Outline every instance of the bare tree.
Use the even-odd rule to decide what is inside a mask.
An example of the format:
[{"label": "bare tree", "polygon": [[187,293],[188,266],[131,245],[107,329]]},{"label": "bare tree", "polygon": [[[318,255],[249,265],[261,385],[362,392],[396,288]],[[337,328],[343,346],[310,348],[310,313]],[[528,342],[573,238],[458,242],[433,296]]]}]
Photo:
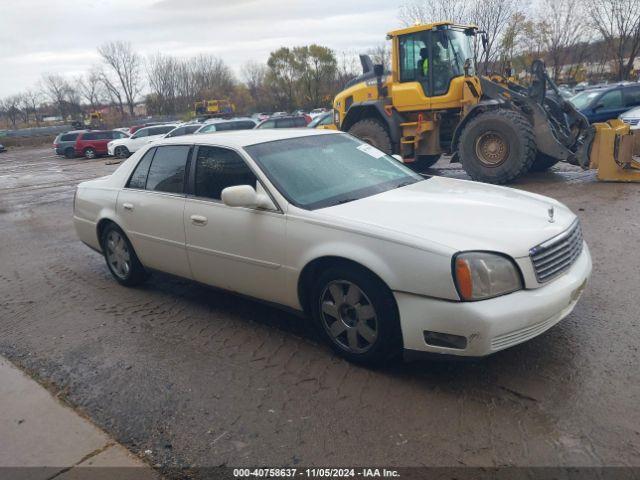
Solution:
[{"label": "bare tree", "polygon": [[580,1],[576,0],[542,0],[539,7],[539,29],[544,48],[550,61],[554,80],[558,81],[563,68],[570,56],[571,52],[581,41],[583,34],[583,18]]},{"label": "bare tree", "polygon": [[371,49],[367,52],[371,57],[374,64],[380,64],[384,66],[385,71],[389,71],[391,68],[391,54],[388,43],[382,43]]},{"label": "bare tree", "polygon": [[51,101],[60,115],[64,119],[68,114],[68,108],[67,95],[69,91],[69,83],[65,78],[57,74],[46,74],[41,80],[42,89],[44,93]]},{"label": "bare tree", "polygon": [[456,23],[465,23],[469,21],[471,10],[469,1],[461,0],[412,0],[400,6],[399,19],[404,25],[409,26],[418,23],[427,23],[439,21],[450,21]]},{"label": "bare tree", "polygon": [[615,60],[616,74],[619,80],[628,79],[633,69],[635,59],[638,55],[640,48],[640,0],[589,0],[588,7],[592,28],[601,35],[611,56]]},{"label": "bare tree", "polygon": [[177,103],[178,99],[179,86],[181,82],[180,75],[184,74],[185,70],[181,68],[180,61],[170,56],[158,53],[148,58],[146,64],[148,84],[152,95],[155,101],[159,112],[165,114],[173,114],[177,112],[178,107]]},{"label": "bare tree", "polygon": [[97,109],[100,103],[104,93],[104,85],[101,79],[100,71],[94,68],[84,76],[77,79],[76,83],[76,87],[79,93],[88,104],[92,110]]},{"label": "bare tree", "polygon": [[[111,70],[116,77],[118,81],[107,80],[112,88],[118,85],[122,92],[121,99],[124,95],[130,116],[134,114],[135,101],[142,88],[141,81],[141,57],[135,52],[134,52],[130,43],[118,41],[104,44],[97,49],[104,62]],[[106,75],[103,75],[103,84],[105,79]],[[112,95],[111,88],[107,87]]]},{"label": "bare tree", "polygon": [[35,120],[36,126],[40,126],[40,120],[38,114],[38,108],[42,99],[40,92],[32,89],[27,89],[22,96],[23,103],[23,107],[27,113],[27,123],[28,121],[28,113],[32,112]]},{"label": "bare tree", "polygon": [[487,43],[480,56],[479,61],[485,65],[489,65],[493,63],[500,54],[499,47],[501,45],[502,37],[510,21],[519,8],[519,0],[481,0],[475,2],[471,8],[470,16],[471,22],[479,26],[480,29],[485,31],[487,36]]},{"label": "bare tree", "polygon": [[20,102],[20,97],[17,95],[13,95],[8,97],[7,97],[1,101],[0,111],[2,110],[7,119],[7,126],[9,126],[9,122],[14,129],[16,128],[17,120],[21,112],[19,108]]}]

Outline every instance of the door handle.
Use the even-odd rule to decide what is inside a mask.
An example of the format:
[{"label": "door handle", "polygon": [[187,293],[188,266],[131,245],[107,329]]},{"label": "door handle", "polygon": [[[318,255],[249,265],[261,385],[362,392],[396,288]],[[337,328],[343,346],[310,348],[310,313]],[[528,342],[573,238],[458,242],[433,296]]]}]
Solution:
[{"label": "door handle", "polygon": [[192,222],[194,225],[203,226],[207,224],[207,218],[203,216],[199,215],[191,215],[190,218]]},{"label": "door handle", "polygon": [[123,203],[123,208],[126,210],[132,211],[134,209],[134,205],[130,203]]}]

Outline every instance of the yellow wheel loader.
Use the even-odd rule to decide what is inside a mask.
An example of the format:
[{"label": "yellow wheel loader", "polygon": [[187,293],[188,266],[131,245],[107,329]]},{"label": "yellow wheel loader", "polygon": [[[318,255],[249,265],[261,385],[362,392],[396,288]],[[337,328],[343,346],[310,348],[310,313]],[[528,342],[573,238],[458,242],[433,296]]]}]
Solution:
[{"label": "yellow wheel loader", "polygon": [[349,82],[334,100],[334,121],[337,127],[358,137],[386,152],[401,155],[404,162],[420,171],[434,164],[443,153],[450,154],[453,162],[461,162],[463,168],[474,180],[501,184],[510,182],[531,170],[538,171],[546,170],[559,161],[566,161],[586,168],[610,166],[606,179],[636,181],[640,172],[631,157],[633,141],[628,128],[616,122],[590,125],[586,118],[561,96],[556,86],[547,75],[542,61],[536,60],[531,66],[531,85],[526,88],[513,82],[511,77],[477,75],[474,48],[476,36],[486,45],[486,35],[474,26],[440,22],[418,25],[390,32],[387,37],[392,43],[391,72],[384,72],[382,65],[375,65],[367,55],[360,55],[363,74]]}]

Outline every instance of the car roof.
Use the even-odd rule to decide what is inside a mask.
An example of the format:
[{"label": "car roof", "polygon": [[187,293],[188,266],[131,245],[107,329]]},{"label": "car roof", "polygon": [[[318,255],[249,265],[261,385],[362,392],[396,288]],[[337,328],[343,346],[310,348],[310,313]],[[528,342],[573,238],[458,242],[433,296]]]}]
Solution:
[{"label": "car roof", "polygon": [[267,129],[235,130],[184,136],[165,139],[155,142],[154,145],[175,144],[183,144],[187,141],[203,145],[209,145],[226,146],[235,148],[281,140],[320,135],[343,134],[342,132],[330,130],[312,129],[286,129]]},{"label": "car roof", "polygon": [[221,123],[225,123],[239,121],[250,121],[255,123],[255,120],[249,117],[233,117],[227,119],[219,118],[209,119],[202,123],[202,125],[216,124]]}]

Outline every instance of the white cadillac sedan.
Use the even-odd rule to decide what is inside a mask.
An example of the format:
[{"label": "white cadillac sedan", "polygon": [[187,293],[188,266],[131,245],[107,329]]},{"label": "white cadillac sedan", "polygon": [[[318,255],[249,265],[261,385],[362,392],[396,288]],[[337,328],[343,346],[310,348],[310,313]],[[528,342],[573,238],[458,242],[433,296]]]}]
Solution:
[{"label": "white cadillac sedan", "polygon": [[512,189],[447,178],[420,176],[393,158],[345,133],[301,129],[236,131],[169,138],[144,147],[122,164],[112,175],[79,184],[74,201],[74,224],[81,241],[103,254],[116,281],[129,287],[145,280],[148,272],[155,269],[306,312],[335,351],[352,361],[377,364],[403,351],[407,354],[422,352],[466,356],[484,356],[530,339],[552,327],[572,311],[591,273],[591,259],[577,218],[566,206],[552,199]]}]

